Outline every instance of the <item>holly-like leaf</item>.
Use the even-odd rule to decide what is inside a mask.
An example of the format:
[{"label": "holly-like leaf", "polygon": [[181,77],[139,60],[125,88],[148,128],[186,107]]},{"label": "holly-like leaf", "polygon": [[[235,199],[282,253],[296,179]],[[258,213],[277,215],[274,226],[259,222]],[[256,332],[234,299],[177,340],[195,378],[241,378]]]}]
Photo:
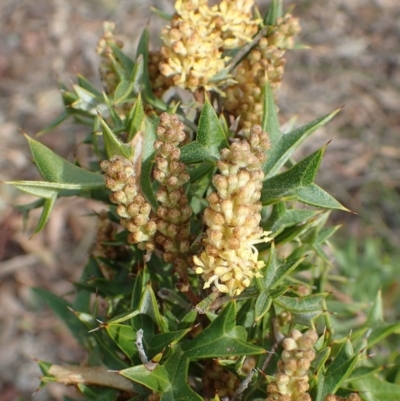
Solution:
[{"label": "holly-like leaf", "polygon": [[282,295],[274,299],[274,303],[275,303],[286,310],[293,313],[310,312],[316,312],[323,313],[323,308],[324,300],[330,293],[321,293],[300,297],[291,297]]},{"label": "holly-like leaf", "polygon": [[262,190],[261,201],[264,204],[273,204],[283,200],[298,200],[304,203],[320,207],[347,210],[338,202],[315,184],[313,183],[323,156],[326,146],[315,152],[288,170],[280,174],[270,178],[264,181]]},{"label": "holly-like leaf", "polygon": [[148,285],[142,296],[139,308],[140,313],[146,314],[151,317],[163,333],[167,332],[168,330],[166,323],[160,313],[159,307],[152,287]]},{"label": "holly-like leaf", "polygon": [[294,226],[298,224],[304,223],[309,220],[314,218],[321,212],[319,211],[308,210],[302,209],[286,209],[286,206],[284,202],[281,202],[274,204],[270,215],[267,220],[263,225],[263,228],[267,231],[272,231],[272,235],[275,237],[281,233],[285,228]]},{"label": "holly-like leaf", "polygon": [[44,179],[50,182],[79,185],[81,189],[97,189],[104,188],[104,180],[101,174],[91,172],[83,169],[73,164],[57,155],[47,147],[39,142],[26,136],[35,162],[37,167]]},{"label": "holly-like leaf", "polygon": [[221,126],[218,117],[208,99],[206,100],[200,116],[196,140],[182,147],[181,152],[181,161],[188,164],[202,162],[208,159],[217,160],[220,158],[220,150],[229,147],[224,131]]},{"label": "holly-like leaf", "polygon": [[358,380],[351,381],[351,385],[354,389],[359,391],[363,398],[367,401],[375,401],[379,400],[390,401],[398,401],[400,393],[400,385],[387,382],[383,380],[376,375],[365,377]]},{"label": "holly-like leaf", "polygon": [[154,370],[147,370],[144,365],[137,366],[119,371],[119,374],[133,381],[141,384],[158,393],[161,393],[161,401],[182,401],[187,400],[202,401],[202,398],[189,387],[188,383],[188,374],[189,360],[184,354],[178,346],[173,347],[169,356],[163,365],[157,365]]},{"label": "holly-like leaf", "polygon": [[114,133],[108,125],[101,116],[100,119],[104,141],[105,147],[106,152],[109,159],[113,158],[115,156],[122,156],[130,161],[135,153],[134,148],[128,144],[124,144]]},{"label": "holly-like leaf", "polygon": [[215,358],[234,356],[263,354],[267,351],[262,348],[246,342],[247,332],[243,327],[235,325],[236,307],[235,302],[230,302],[208,327],[193,340],[182,343],[182,349],[187,357],[192,360]]},{"label": "holly-like leaf", "polygon": [[327,394],[335,394],[345,379],[349,377],[354,369],[359,358],[359,354],[354,354],[352,346],[348,338],[342,345],[336,355],[332,363],[330,364],[325,372],[321,369],[318,374],[316,387],[314,391],[315,395],[315,401],[323,401]]},{"label": "holly-like leaf", "polygon": [[[274,176],[284,165],[289,159],[293,153],[304,141],[308,137],[319,128],[324,125],[334,117],[341,109],[338,109],[330,113],[284,135],[274,135],[277,136],[267,154],[268,156],[267,160],[263,166],[263,170],[267,178]],[[271,129],[267,124],[267,129],[270,135],[272,141]],[[276,127],[277,123],[276,121],[274,125]]]},{"label": "holly-like leaf", "polygon": [[127,117],[126,124],[126,129],[128,133],[128,139],[127,137],[128,142],[132,140],[136,133],[142,130],[144,125],[145,115],[142,99],[140,93],[139,93],[138,97],[130,111]]},{"label": "holly-like leaf", "polygon": [[256,280],[261,291],[268,291],[277,287],[285,277],[295,269],[304,259],[304,257],[286,261],[279,260],[276,252],[275,245],[272,243],[269,255],[269,258],[265,268],[262,270],[263,277],[255,279]]},{"label": "holly-like leaf", "polygon": [[43,300],[64,323],[68,328],[74,336],[79,343],[84,346],[88,344],[88,339],[89,335],[87,327],[80,321],[74,313],[70,311],[71,306],[68,302],[45,290],[38,288],[33,288],[32,290],[36,296]]}]

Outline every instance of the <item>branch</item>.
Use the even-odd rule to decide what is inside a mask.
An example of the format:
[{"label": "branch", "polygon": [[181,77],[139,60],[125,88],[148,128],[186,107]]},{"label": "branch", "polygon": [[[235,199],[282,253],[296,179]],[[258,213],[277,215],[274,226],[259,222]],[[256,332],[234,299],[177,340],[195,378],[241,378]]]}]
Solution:
[{"label": "branch", "polygon": [[132,394],[133,392],[132,382],[131,381],[111,372],[105,367],[101,366],[91,367],[85,367],[70,365],[63,366],[57,365],[52,365],[49,370],[48,373],[53,376],[57,382],[69,385],[85,384],[109,387],[128,392]]}]

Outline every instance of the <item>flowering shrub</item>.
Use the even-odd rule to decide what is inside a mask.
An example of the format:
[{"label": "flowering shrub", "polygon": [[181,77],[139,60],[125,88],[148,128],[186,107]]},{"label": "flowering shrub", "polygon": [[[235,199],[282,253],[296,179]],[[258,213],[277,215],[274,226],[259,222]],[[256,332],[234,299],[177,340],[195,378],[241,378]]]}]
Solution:
[{"label": "flowering shrub", "polygon": [[[89,126],[87,142],[98,161],[90,171],[64,160],[36,140],[28,138],[34,161],[44,180],[11,182],[16,187],[41,199],[27,208],[44,207],[37,231],[43,229],[54,204],[60,196],[86,196],[103,202],[97,239],[76,289],[75,300],[71,303],[39,288],[34,291],[60,316],[90,356],[84,364],[59,366],[41,360],[42,382],[57,381],[76,386],[85,400],[218,400],[315,401],[399,400],[400,386],[383,380],[378,374],[379,369],[368,356],[372,346],[400,328],[398,324],[383,323],[379,293],[365,322],[348,321],[344,326],[331,315],[334,296],[326,290],[331,282],[331,264],[326,250],[337,227],[324,227],[331,209],[347,210],[314,182],[326,146],[297,162],[293,155],[302,142],[334,116],[337,110],[290,132],[281,132],[274,97],[284,73],[285,51],[294,47],[294,36],[301,30],[297,18],[283,13],[281,1],[274,0],[263,18],[252,1],[224,0],[212,7],[205,1],[176,0],[175,11],[161,32],[162,49],[149,52],[147,29],[143,32],[135,58],[122,52],[123,45],[114,35],[114,24],[107,22],[97,48],[104,93],[80,75],[73,91],[63,88],[65,111],[57,123],[69,117]],[[95,308],[99,298],[107,305],[103,312]],[[350,311],[342,311],[341,319],[351,318]]]}]

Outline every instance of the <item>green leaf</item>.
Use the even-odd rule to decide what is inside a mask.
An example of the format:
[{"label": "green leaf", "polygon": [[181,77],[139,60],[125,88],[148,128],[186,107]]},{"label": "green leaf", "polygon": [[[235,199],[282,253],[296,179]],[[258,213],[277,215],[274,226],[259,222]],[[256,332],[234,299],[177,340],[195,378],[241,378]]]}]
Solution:
[{"label": "green leaf", "polygon": [[154,144],[157,139],[156,130],[156,122],[146,118],[145,121],[145,128],[143,136],[143,143],[141,153],[142,160],[141,161],[141,167],[140,182],[141,190],[143,194],[154,210],[157,210],[158,206],[158,202],[154,193],[152,185],[152,171],[154,162],[155,152],[154,148]]},{"label": "green leaf", "polygon": [[325,373],[324,374],[322,368],[319,372],[317,379],[317,388],[314,390],[316,394],[315,401],[323,401],[327,394],[335,394],[345,379],[349,377],[354,369],[359,358],[359,354],[353,354],[353,350],[350,341],[347,339],[340,348],[333,362],[330,364]]},{"label": "green leaf", "polygon": [[275,245],[272,243],[269,255],[268,263],[262,272],[263,276],[264,277],[256,279],[259,287],[263,291],[267,291],[276,288],[286,276],[294,270],[304,259],[304,257],[296,259],[290,260],[286,262],[279,260],[276,252]]},{"label": "green leaf", "polygon": [[127,117],[126,126],[128,133],[128,139],[127,137],[128,142],[132,140],[136,133],[142,130],[145,119],[145,114],[141,97],[140,92],[138,97],[130,111]]},{"label": "green leaf", "polygon": [[246,342],[247,332],[243,327],[235,325],[236,307],[234,302],[230,302],[208,327],[193,340],[185,342],[182,346],[184,353],[189,359],[194,360],[210,358],[216,358],[234,356],[263,354],[267,351],[262,348]]},{"label": "green leaf", "polygon": [[132,94],[134,83],[131,81],[124,80],[120,81],[116,88],[114,93],[114,97],[113,101],[114,105],[117,105],[121,103],[125,100],[129,98]]},{"label": "green leaf", "polygon": [[[341,109],[338,109],[330,113],[284,135],[275,135],[274,142],[267,153],[268,157],[266,162],[263,166],[263,170],[267,178],[274,176],[284,165],[289,159],[293,153],[304,141],[308,137],[319,128],[324,125],[336,115]],[[277,119],[274,125],[279,130]],[[267,128],[268,132],[270,132],[272,128]]]},{"label": "green leaf", "polygon": [[[261,126],[262,126],[263,131],[269,132],[268,133],[271,144],[271,148],[266,152],[267,156],[267,160],[275,154],[275,149],[281,141],[282,135],[279,124],[276,107],[274,99],[274,94],[267,80],[263,88],[263,117]],[[263,172],[267,171],[265,168]]]},{"label": "green leaf", "polygon": [[262,319],[269,310],[272,304],[272,299],[269,294],[265,292],[261,292],[257,298],[255,306],[255,322],[257,322]]},{"label": "green leaf", "polygon": [[44,128],[40,130],[40,131],[36,133],[36,136],[39,137],[47,133],[52,130],[63,122],[69,117],[69,113],[64,109],[53,121]]},{"label": "green leaf", "polygon": [[[129,79],[131,76],[135,66],[135,63],[116,45],[112,43],[109,43],[109,45],[112,50],[116,60],[118,60],[122,66],[124,70],[123,74],[120,70],[119,73],[121,79],[125,78]],[[115,66],[119,68],[121,67],[117,66]]]},{"label": "green leaf", "polygon": [[282,17],[283,13],[282,8],[282,0],[273,0],[268,9],[263,21],[265,25],[275,25],[277,19],[281,17]]},{"label": "green leaf", "polygon": [[104,119],[100,117],[100,121],[101,123],[104,141],[106,152],[109,159],[113,158],[115,156],[121,156],[129,160],[131,160],[136,150],[129,145],[130,144],[125,144],[121,141],[117,137],[111,129],[104,120]]},{"label": "green leaf", "polygon": [[220,150],[224,148],[228,148],[229,146],[217,115],[214,110],[208,99],[206,99],[200,116],[196,140],[182,147],[181,152],[181,161],[185,163],[193,163],[202,162],[208,159],[218,160],[220,157]]},{"label": "green leaf", "polygon": [[126,325],[122,324],[118,324],[108,323],[105,327],[109,336],[113,339],[116,344],[125,354],[128,358],[132,359],[138,353],[135,341],[136,341],[136,333],[131,326]]},{"label": "green leaf", "polygon": [[390,401],[398,401],[400,392],[400,385],[387,382],[383,380],[377,376],[369,376],[359,379],[361,380],[352,381],[351,384],[354,389],[359,391],[363,398],[367,401],[375,401],[379,400]]},{"label": "green leaf", "polygon": [[271,204],[286,200],[298,200],[304,203],[319,207],[334,208],[343,210],[347,210],[342,205],[320,188],[313,183],[323,156],[326,146],[313,153],[297,164],[288,170],[264,181],[262,191],[261,200],[263,204]]},{"label": "green leaf", "polygon": [[78,81],[79,86],[86,90],[87,91],[93,94],[97,99],[101,101],[103,98],[103,96],[101,92],[89,81],[81,74],[78,73],[77,75]]},{"label": "green leaf", "polygon": [[392,334],[400,334],[400,323],[394,323],[390,324],[382,322],[375,324],[375,327],[373,327],[368,337],[368,348],[370,348],[376,344],[380,343],[383,339]]},{"label": "green leaf", "polygon": [[38,169],[44,178],[49,182],[71,184],[78,185],[83,189],[97,189],[104,188],[104,180],[101,174],[91,172],[81,168],[73,164],[57,155],[44,145],[26,136],[35,162]]},{"label": "green leaf", "polygon": [[38,288],[33,288],[32,290],[34,294],[46,303],[51,309],[65,324],[79,343],[86,347],[89,341],[88,339],[89,335],[87,327],[79,320],[75,314],[71,312],[70,308],[71,306],[68,302],[45,290]]},{"label": "green leaf", "polygon": [[120,371],[119,374],[129,379],[145,386],[158,393],[161,393],[161,401],[185,401],[189,400],[198,401],[204,400],[188,386],[188,374],[189,360],[182,352],[179,347],[174,346],[167,360],[163,365],[157,365],[155,369],[151,371],[145,368],[144,365],[137,366]]},{"label": "green leaf", "polygon": [[160,313],[159,307],[152,287],[148,285],[142,296],[139,308],[140,313],[146,314],[151,317],[163,333],[167,332],[168,330],[166,323]]},{"label": "green leaf", "polygon": [[324,300],[330,293],[321,293],[319,294],[314,294],[306,296],[300,297],[290,297],[282,295],[274,299],[273,303],[275,303],[286,310],[294,313],[309,312],[317,312],[322,313],[323,311]]},{"label": "green leaf", "polygon": [[301,202],[312,206],[330,209],[336,209],[340,210],[349,211],[350,210],[346,208],[330,195],[318,186],[315,184],[310,184],[310,185],[297,189],[297,200]]},{"label": "green leaf", "polygon": [[294,226],[303,223],[316,217],[320,212],[320,211],[293,209],[287,210],[284,202],[280,202],[273,205],[272,212],[263,226],[266,231],[272,231],[272,235],[275,237],[281,233],[285,228]]}]

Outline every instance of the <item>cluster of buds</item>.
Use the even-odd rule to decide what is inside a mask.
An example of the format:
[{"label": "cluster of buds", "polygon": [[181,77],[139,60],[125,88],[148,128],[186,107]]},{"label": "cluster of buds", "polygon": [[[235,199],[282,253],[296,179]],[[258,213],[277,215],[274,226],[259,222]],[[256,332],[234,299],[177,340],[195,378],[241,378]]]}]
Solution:
[{"label": "cluster of buds", "polygon": [[226,369],[218,363],[218,360],[206,361],[204,373],[202,377],[203,389],[204,395],[207,397],[214,398],[217,394],[220,399],[227,397],[230,399],[233,397],[240,384],[239,378],[233,373]]},{"label": "cluster of buds", "polygon": [[239,140],[233,143],[230,148],[221,150],[221,158],[217,164],[220,174],[215,175],[212,181],[216,190],[207,197],[209,204],[204,213],[204,220],[207,227],[206,236],[203,240],[204,249],[200,256],[194,256],[195,272],[201,274],[204,280],[204,289],[213,286],[214,290],[234,296],[239,294],[249,286],[253,277],[261,277],[260,269],[266,264],[258,259],[258,252],[254,245],[258,243],[270,241],[269,232],[264,232],[260,226],[262,206],[260,202],[262,183],[264,176],[261,167],[266,158],[265,152],[270,146],[268,134],[262,131],[261,126],[253,126],[248,139]]},{"label": "cluster of buds", "polygon": [[[159,54],[154,53],[150,60],[150,64],[153,76],[155,80],[153,85],[157,91],[164,87],[166,83],[175,85],[193,92],[200,88],[208,90],[217,90],[221,86],[226,83],[229,77],[216,79],[216,76],[224,70],[229,58],[222,55],[223,51],[241,46],[250,41],[259,28],[260,20],[252,20],[251,11],[254,4],[253,0],[240,1],[236,0],[223,0],[220,4],[210,7],[206,0],[178,0],[175,4],[175,13],[169,26],[162,30],[161,35],[164,44],[161,49]],[[158,68],[161,76],[156,76],[155,62],[159,57]]]},{"label": "cluster of buds", "polygon": [[294,37],[300,30],[298,19],[287,13],[283,18],[278,19],[276,25],[271,33],[266,37],[262,37],[246,58],[239,64],[233,73],[233,78],[237,82],[226,89],[226,97],[224,100],[224,106],[227,111],[236,116],[240,116],[240,127],[248,131],[253,124],[259,124],[262,116],[262,93],[261,89],[267,80],[274,91],[279,88],[284,71],[285,59],[285,50],[294,47]]},{"label": "cluster of buds", "polygon": [[189,221],[192,211],[183,187],[189,181],[190,177],[185,170],[185,165],[179,161],[180,157],[180,153],[179,144],[185,139],[184,126],[179,120],[176,115],[169,115],[163,112],[160,116],[160,122],[157,128],[157,134],[158,140],[154,143],[154,147],[157,152],[155,158],[154,178],[161,184],[156,194],[159,205],[157,212],[156,224],[158,232],[155,239],[157,244],[161,245],[164,251],[163,258],[165,262],[173,263],[180,276],[187,268],[186,256],[189,250],[190,244],[189,240],[190,230]]},{"label": "cluster of buds", "polygon": [[150,217],[151,207],[139,190],[139,185],[137,180],[139,176],[136,171],[134,162],[127,159],[121,156],[115,156],[110,160],[102,161],[100,165],[105,174],[105,181],[106,187],[112,191],[110,198],[111,202],[117,204],[116,212],[120,218],[120,224],[129,231],[128,242],[134,244],[138,243],[144,249],[152,251],[154,247],[152,240],[157,228],[156,224]]},{"label": "cluster of buds", "polygon": [[268,396],[265,401],[311,401],[311,397],[307,392],[309,388],[308,375],[311,363],[315,357],[315,353],[313,347],[318,338],[318,334],[313,330],[309,330],[303,334],[297,330],[293,330],[282,342],[283,352],[282,350],[281,358],[278,362],[277,371],[275,375],[275,380],[268,385]]},{"label": "cluster of buds", "polygon": [[115,24],[112,22],[106,21],[108,22],[104,22],[103,27],[104,32],[97,45],[96,52],[100,55],[101,59],[100,68],[100,76],[107,94],[113,94],[120,80],[117,73],[115,69],[116,61],[113,56],[113,52],[111,48],[111,44],[120,48],[124,47],[123,46],[123,42],[119,40],[114,37]]}]

